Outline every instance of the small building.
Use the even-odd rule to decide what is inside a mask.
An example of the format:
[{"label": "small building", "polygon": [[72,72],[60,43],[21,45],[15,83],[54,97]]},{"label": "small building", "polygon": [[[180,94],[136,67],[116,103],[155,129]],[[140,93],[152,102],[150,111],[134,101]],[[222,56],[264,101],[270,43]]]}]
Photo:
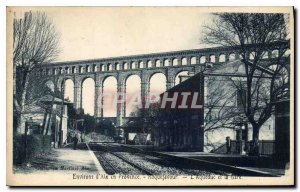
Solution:
[{"label": "small building", "polygon": [[127,133],[125,138],[126,144],[139,145],[149,145],[151,142],[151,134],[145,133]]},{"label": "small building", "polygon": [[[203,107],[193,108],[192,105],[194,104],[203,106],[203,100],[200,95],[201,89],[200,83],[201,79],[200,73],[184,81],[160,95],[162,103],[164,95],[166,93],[168,98],[173,98],[176,93],[178,96],[176,102],[174,106],[172,106],[173,102],[166,102],[165,107],[161,106],[161,109],[157,118],[157,126],[152,130],[154,138],[154,146],[167,149],[168,150],[203,151],[204,147],[204,135]],[[191,94],[186,100],[186,108],[180,108],[181,103],[184,99],[182,94],[186,92]],[[193,103],[194,96],[196,96],[196,103]]]},{"label": "small building", "polygon": [[[21,126],[24,127],[28,124],[26,122],[30,121],[30,124],[35,125],[29,127],[27,134],[38,134],[51,135],[52,141],[55,147],[57,147],[60,141],[62,144],[67,142],[68,120],[68,113],[67,106],[69,103],[65,101],[63,103],[61,99],[48,95],[46,95],[38,100],[32,104],[25,107],[24,111],[22,114],[22,119]],[[64,105],[62,110],[62,102]],[[61,133],[60,130],[60,125],[61,126]],[[61,136],[61,141],[59,140]]]},{"label": "small building", "polygon": [[[245,71],[244,64],[239,60],[216,65],[192,76],[181,78],[181,82],[161,95],[161,102],[165,93],[168,93],[168,101],[166,105],[161,111],[158,118],[158,126],[153,128],[154,145],[163,148],[165,147],[171,150],[197,151],[210,152],[215,150],[226,143],[226,137],[230,137],[231,140],[240,141],[241,145],[237,145],[233,150],[234,153],[243,153],[246,143],[252,139],[252,127],[245,117],[243,111],[243,102],[245,102],[245,90],[232,86],[233,82],[242,82],[245,77]],[[265,123],[260,130],[259,140],[266,140],[267,152],[271,154],[275,151],[273,149],[275,136],[274,132],[274,115],[272,115]],[[179,109],[178,107],[184,99],[182,95],[185,91],[190,94],[185,100],[187,107]],[[198,93],[197,104],[203,108],[192,108],[193,100],[192,96]],[[174,108],[170,108],[171,103],[176,91],[179,95]],[[260,67],[259,70],[264,70],[264,73],[268,75],[271,71],[266,68]]]}]

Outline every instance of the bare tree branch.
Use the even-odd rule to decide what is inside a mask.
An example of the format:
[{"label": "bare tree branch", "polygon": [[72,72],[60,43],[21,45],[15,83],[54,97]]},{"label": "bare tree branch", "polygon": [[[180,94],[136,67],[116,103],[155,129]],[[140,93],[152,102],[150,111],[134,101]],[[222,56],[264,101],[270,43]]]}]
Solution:
[{"label": "bare tree branch", "polygon": [[54,60],[57,56],[59,52],[58,48],[59,36],[52,22],[45,13],[41,12],[26,12],[23,18],[15,18],[13,25],[14,30],[13,33],[13,62],[16,74],[16,91],[14,99],[17,100],[13,103],[17,106],[14,108],[19,109],[17,112],[19,115],[18,122],[18,130],[21,131],[20,124],[22,111],[23,111],[25,106],[28,102],[27,97],[29,84],[33,83],[35,79],[30,78],[32,72],[37,66]]},{"label": "bare tree branch", "polygon": [[[288,61],[284,54],[288,48],[286,45],[279,43],[288,41],[289,35],[289,31],[287,23],[288,15],[281,14],[245,13],[222,13],[215,14],[216,18],[213,23],[204,28],[202,42],[208,44],[230,46],[235,46],[239,47],[239,53],[242,57],[242,61],[245,69],[244,74],[246,78],[245,83],[231,81],[236,88],[244,88],[246,91],[246,100],[243,104],[244,114],[252,125],[253,129],[253,140],[258,140],[259,132],[260,127],[268,120],[272,113],[275,102],[290,94],[282,92],[288,92],[289,72]],[[277,57],[269,62],[265,61],[264,55],[275,49],[279,51]],[[264,73],[261,68],[269,68],[268,63],[276,66],[272,71],[272,75]],[[249,55],[252,55],[251,60]]]}]

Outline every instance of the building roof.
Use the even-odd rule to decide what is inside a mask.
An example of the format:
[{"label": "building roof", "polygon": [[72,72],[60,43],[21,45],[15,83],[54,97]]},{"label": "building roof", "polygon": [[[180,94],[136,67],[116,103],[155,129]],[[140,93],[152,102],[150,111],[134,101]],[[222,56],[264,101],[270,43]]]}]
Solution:
[{"label": "building roof", "polygon": [[[203,72],[204,76],[230,76],[234,77],[235,76],[246,77],[244,66],[246,65],[242,60],[235,60],[233,61],[228,62],[218,65],[214,66]],[[195,88],[200,80],[201,72],[198,73],[190,77],[166,91],[165,92],[179,91],[183,91],[187,89],[191,89],[191,86]],[[272,70],[267,68],[260,65],[257,65],[257,70],[263,71],[266,75],[265,77],[267,78],[274,73]],[[252,63],[248,62],[246,64],[250,65],[252,65]],[[197,83],[197,84],[194,83],[198,82]]]},{"label": "building roof", "polygon": [[66,101],[62,101],[62,99],[60,98],[54,97],[51,95],[46,95],[42,97],[37,101],[45,103],[54,102],[55,104],[59,103],[60,104],[63,102],[66,104],[71,102]]},{"label": "building roof", "polygon": [[[59,98],[54,97],[50,95],[45,95],[37,100],[33,103],[29,105],[26,105],[24,109],[23,113],[31,113],[36,114],[41,113],[45,113],[46,108],[48,108],[45,106],[50,106],[50,105],[53,100],[53,104],[55,104],[57,105],[55,111],[56,114],[59,115],[60,115],[62,100]],[[64,105],[70,104],[70,102],[64,101]]]},{"label": "building roof", "polygon": [[[214,65],[211,69],[207,70],[207,73],[214,72],[216,72],[222,74],[234,74],[244,76],[246,76],[245,71],[245,64],[250,66],[253,65],[252,63],[248,61],[239,60],[235,60],[233,61],[227,62],[223,64],[215,66]],[[257,64],[256,67],[257,70],[262,71],[268,75],[273,75],[274,73],[274,71],[265,67],[261,65]]]}]

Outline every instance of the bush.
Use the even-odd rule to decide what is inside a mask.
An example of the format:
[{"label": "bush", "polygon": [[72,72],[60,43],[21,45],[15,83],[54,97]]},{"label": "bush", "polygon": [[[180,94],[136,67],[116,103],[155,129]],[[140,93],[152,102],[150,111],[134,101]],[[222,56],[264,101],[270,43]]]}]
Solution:
[{"label": "bush", "polygon": [[51,136],[47,135],[27,135],[26,140],[25,139],[25,135],[17,135],[19,136],[14,136],[13,143],[13,163],[16,164],[21,164],[35,157],[40,154],[50,152],[51,148]]}]

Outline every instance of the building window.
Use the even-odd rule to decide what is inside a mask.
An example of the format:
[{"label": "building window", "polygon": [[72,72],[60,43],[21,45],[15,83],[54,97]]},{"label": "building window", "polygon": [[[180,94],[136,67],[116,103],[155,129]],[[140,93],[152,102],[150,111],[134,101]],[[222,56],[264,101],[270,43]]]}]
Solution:
[{"label": "building window", "polygon": [[136,66],[135,62],[131,62],[131,66],[130,67],[131,69],[135,69],[136,67]]},{"label": "building window", "polygon": [[192,65],[196,64],[196,57],[191,57],[191,63]]},{"label": "building window", "polygon": [[91,72],[90,67],[88,64],[86,67],[86,72]]},{"label": "building window", "polygon": [[120,70],[120,64],[118,63],[116,63],[115,68],[115,70]]},{"label": "building window", "polygon": [[107,71],[111,71],[112,69],[112,64],[108,64],[107,67]]},{"label": "building window", "polygon": [[147,61],[147,68],[151,68],[152,67],[152,63],[149,59],[149,61]]},{"label": "building window", "polygon": [[226,59],[225,54],[220,54],[219,58],[219,62],[225,62]]},{"label": "building window", "polygon": [[202,64],[206,62],[206,57],[205,56],[201,56],[200,59],[200,63]]},{"label": "building window", "polygon": [[123,70],[127,70],[128,68],[128,66],[127,62],[124,62],[123,65]]},{"label": "building window", "polygon": [[234,61],[235,59],[235,55],[236,57],[235,53],[230,53],[229,56],[229,61]]},{"label": "building window", "polygon": [[168,59],[164,59],[164,64],[165,68],[167,66],[169,66],[169,60]]},{"label": "building window", "polygon": [[210,57],[210,62],[215,63],[215,59],[216,61],[215,56],[216,55],[210,55],[209,59]]},{"label": "building window", "polygon": [[174,58],[172,64],[173,62],[173,66],[177,66],[178,65],[178,61],[177,58]]},{"label": "building window", "polygon": [[101,65],[100,66],[100,71],[105,71],[104,64],[103,64]]},{"label": "building window", "polygon": [[84,73],[84,67],[80,66],[79,69],[79,73]]},{"label": "building window", "polygon": [[187,65],[187,58],[185,57],[183,57],[181,61],[182,66],[183,65]]},{"label": "building window", "polygon": [[155,67],[160,67],[160,60],[156,60],[155,63]]},{"label": "building window", "polygon": [[141,68],[144,68],[144,65],[143,61],[139,61],[139,66],[137,67]]}]

